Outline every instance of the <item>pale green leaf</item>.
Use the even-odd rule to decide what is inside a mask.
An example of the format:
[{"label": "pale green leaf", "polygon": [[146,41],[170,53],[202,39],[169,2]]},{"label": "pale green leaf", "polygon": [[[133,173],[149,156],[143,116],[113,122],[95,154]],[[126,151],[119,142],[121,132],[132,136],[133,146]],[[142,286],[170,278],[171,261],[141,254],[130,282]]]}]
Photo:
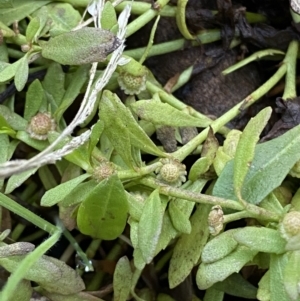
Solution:
[{"label": "pale green leaf", "polygon": [[298,300],[299,298],[299,294],[300,272],[300,251],[294,251],[289,253],[288,257],[288,261],[284,269],[283,274],[283,281],[285,289],[287,293],[293,301],[294,300]]},{"label": "pale green leaf", "polygon": [[49,207],[54,205],[61,201],[74,189],[81,183],[91,175],[88,174],[83,174],[83,175],[63,183],[50,190],[47,191],[43,196],[41,200],[41,205]]},{"label": "pale green leaf", "polygon": [[49,41],[39,41],[40,45],[42,48],[42,57],[53,60],[64,65],[80,65],[103,61],[106,59],[107,55],[116,49],[120,45],[117,39],[112,32],[92,27],[84,27],[77,30],[64,33],[49,39]]},{"label": "pale green leaf", "polygon": [[[300,126],[297,126],[281,136],[270,141],[257,145],[254,158],[252,162],[251,167],[245,179],[242,189],[242,195],[243,199],[250,203],[258,204],[271,192],[280,185],[290,170],[300,158],[300,152],[298,151],[300,147]],[[233,161],[229,161],[215,184],[213,191],[213,195],[228,199],[237,200],[234,192],[233,183]]]},{"label": "pale green leaf", "polygon": [[25,87],[28,77],[29,70],[27,54],[19,60],[19,62],[15,75],[14,81],[17,91],[21,91]]},{"label": "pale green leaf", "polygon": [[291,301],[291,300],[285,288],[284,283],[283,274],[284,276],[284,271],[287,265],[289,258],[288,254],[286,253],[287,254],[279,255],[271,254],[270,267],[270,300],[273,301]]},{"label": "pale green leaf", "polygon": [[37,17],[35,17],[31,19],[26,29],[26,36],[27,42],[31,42],[33,41],[35,36],[39,29],[41,24],[40,19]]},{"label": "pale green leaf", "polygon": [[110,30],[116,23],[117,25],[117,18],[116,13],[114,7],[110,1],[107,1],[104,6],[104,7],[101,19],[101,26],[103,29]]},{"label": "pale green leaf", "polygon": [[186,218],[186,216],[175,203],[174,201],[171,201],[168,208],[171,219],[174,226],[176,230],[182,233],[188,234],[191,233],[191,224],[188,218]]},{"label": "pale green leaf", "polygon": [[258,285],[259,289],[258,287],[257,298],[261,301],[270,301],[270,270],[268,270],[263,276],[259,282]]},{"label": "pale green leaf", "polygon": [[52,1],[48,0],[38,0],[40,1],[32,0],[14,0],[13,2],[13,6],[11,7],[5,8],[1,8],[0,13],[0,21],[7,25],[10,25],[17,20],[19,21],[23,19],[39,8],[45,5],[50,2]]},{"label": "pale green leaf", "polygon": [[163,125],[179,127],[197,126],[198,127],[207,127],[209,124],[207,119],[202,119],[194,117],[183,111],[177,109],[168,104],[152,99],[154,100],[140,100],[130,105],[133,110],[141,119],[149,121],[156,125]]},{"label": "pale green leaf", "polygon": [[155,255],[156,247],[158,243],[162,228],[163,219],[164,211],[158,190],[154,190],[151,194],[146,200],[141,217],[139,222],[138,231],[138,244],[141,251],[144,259],[146,263],[150,263]]},{"label": "pale green leaf", "polygon": [[205,295],[203,301],[223,301],[224,296],[224,292],[216,289],[214,287],[210,287],[205,291]]},{"label": "pale green leaf", "polygon": [[92,236],[92,237],[107,240],[112,240],[117,238],[124,230],[126,224],[128,209],[127,198],[122,184],[117,175],[112,175],[111,177],[102,181],[94,188],[83,202],[79,206],[77,217],[77,222],[79,230],[84,234]]},{"label": "pale green leaf", "polygon": [[233,238],[240,244],[248,247],[259,252],[272,253],[280,254],[285,252],[286,241],[282,238],[277,230],[267,228],[263,227],[253,227],[249,226],[241,229],[233,233]]},{"label": "pale green leaf", "polygon": [[20,186],[32,175],[36,172],[38,168],[34,168],[17,174],[12,175],[9,179],[6,186],[5,193],[5,194],[9,194],[10,193]]},{"label": "pale green leaf", "polygon": [[118,261],[114,272],[113,279],[114,301],[127,301],[130,294],[132,277],[132,273],[130,263],[127,257],[123,256]]},{"label": "pale green leaf", "polygon": [[193,164],[190,170],[188,178],[190,179],[188,180],[194,181],[198,179],[201,175],[208,171],[209,168],[212,162],[206,157],[201,157]]},{"label": "pale green leaf", "polygon": [[206,264],[207,263],[201,263],[197,272],[196,279],[197,284],[199,289],[203,290],[209,288],[214,284],[225,279],[232,274],[240,271],[242,267],[250,261],[256,255],[257,251],[254,251],[246,247],[242,246],[238,246],[235,250],[228,255],[222,259],[215,262]]},{"label": "pale green leaf", "polygon": [[234,159],[234,184],[235,192],[238,198],[242,198],[241,192],[244,181],[247,174],[251,166],[255,151],[255,147],[259,139],[260,135],[262,131],[266,125],[271,115],[272,110],[269,106],[258,113],[255,117],[251,118],[240,137],[238,145],[236,151]]},{"label": "pale green leaf", "polygon": [[235,249],[238,245],[237,241],[233,238],[233,234],[237,231],[237,229],[233,229],[224,232],[215,237],[206,244],[203,250],[201,257],[202,262],[207,263],[212,263],[219,260],[223,258],[235,250]]}]

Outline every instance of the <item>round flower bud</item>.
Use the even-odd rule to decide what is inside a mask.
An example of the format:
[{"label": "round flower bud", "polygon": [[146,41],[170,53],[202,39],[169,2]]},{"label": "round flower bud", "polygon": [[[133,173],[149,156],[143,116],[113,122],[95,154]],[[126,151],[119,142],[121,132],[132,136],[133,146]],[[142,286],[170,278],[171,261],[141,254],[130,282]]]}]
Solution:
[{"label": "round flower bud", "polygon": [[115,169],[114,165],[110,162],[103,162],[98,166],[94,168],[93,173],[93,178],[98,182],[100,182],[105,179],[108,178],[115,173]]},{"label": "round flower bud", "polygon": [[223,229],[224,215],[222,208],[218,205],[214,206],[213,206],[209,214],[208,219],[209,230],[210,234],[214,236],[219,234],[222,230]]},{"label": "round flower bud", "polygon": [[122,73],[120,73],[118,77],[118,82],[120,87],[126,94],[131,95],[138,94],[141,92],[146,89],[146,75],[136,76],[126,72]]},{"label": "round flower bud", "polygon": [[156,170],[158,174],[157,179],[161,180],[167,184],[175,186],[179,186],[184,182],[186,181],[186,175],[187,173],[185,169],[185,165],[182,164],[177,161],[170,159],[162,159],[161,161],[164,165]]},{"label": "round flower bud", "polygon": [[38,114],[31,118],[31,119],[28,126],[27,131],[29,133],[30,137],[39,140],[46,140],[50,131],[54,131],[56,127],[54,120],[52,119],[50,114],[48,113],[41,113],[39,112]]},{"label": "round flower bud", "polygon": [[292,237],[300,234],[300,212],[296,211],[292,211],[292,212],[287,213],[284,217],[279,227],[282,237],[286,239],[287,240]]}]

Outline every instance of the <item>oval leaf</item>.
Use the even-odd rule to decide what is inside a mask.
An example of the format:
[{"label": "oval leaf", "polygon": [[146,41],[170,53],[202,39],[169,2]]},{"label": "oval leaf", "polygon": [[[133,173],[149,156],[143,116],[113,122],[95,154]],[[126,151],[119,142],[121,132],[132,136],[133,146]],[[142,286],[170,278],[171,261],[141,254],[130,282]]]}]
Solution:
[{"label": "oval leaf", "polygon": [[60,35],[49,39],[49,41],[45,42],[39,41],[42,48],[42,56],[48,59],[50,59],[65,65],[80,65],[104,61],[109,53],[115,50],[119,45],[119,40],[110,31],[89,27],[85,27],[78,30],[60,34]]},{"label": "oval leaf", "polygon": [[249,227],[251,226],[240,229],[233,234],[233,237],[238,243],[260,252],[281,254],[285,252],[286,241],[282,238],[277,230],[270,229],[263,227]]},{"label": "oval leaf", "polygon": [[93,237],[108,240],[112,240],[118,237],[122,232],[126,224],[128,208],[127,199],[123,186],[117,175],[114,175],[109,178],[100,182],[91,192],[81,204],[78,211],[77,222],[79,229],[82,233],[89,235]]},{"label": "oval leaf", "polygon": [[145,203],[138,227],[138,244],[141,251],[144,259],[146,263],[150,263],[155,255],[156,247],[158,243],[162,227],[163,218],[164,212],[158,190],[156,190],[146,199]]},{"label": "oval leaf", "polygon": [[239,272],[243,266],[251,260],[257,253],[257,251],[254,251],[246,247],[242,246],[238,246],[234,251],[224,258],[218,261],[209,264],[201,263],[196,276],[196,280],[198,287],[202,290],[206,289],[210,287],[215,283],[225,280],[229,276],[234,273]]}]

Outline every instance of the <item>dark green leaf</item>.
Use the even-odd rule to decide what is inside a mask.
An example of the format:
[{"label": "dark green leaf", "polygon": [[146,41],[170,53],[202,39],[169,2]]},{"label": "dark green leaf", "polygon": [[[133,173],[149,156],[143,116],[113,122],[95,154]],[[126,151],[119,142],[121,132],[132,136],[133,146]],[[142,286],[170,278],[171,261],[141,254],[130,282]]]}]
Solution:
[{"label": "dark green leaf", "polygon": [[233,177],[235,192],[238,198],[242,198],[241,192],[244,181],[247,174],[251,166],[252,161],[254,157],[255,147],[259,139],[260,135],[262,131],[266,125],[271,115],[272,110],[269,106],[258,113],[255,117],[251,118],[240,137],[238,145],[236,151],[234,159],[234,173]]},{"label": "dark green leaf", "polygon": [[[252,162],[251,167],[245,179],[242,189],[242,195],[243,199],[252,204],[258,204],[271,192],[280,185],[290,170],[300,158],[300,152],[298,151],[300,146],[300,126],[297,126],[276,139],[257,145],[254,158]],[[233,161],[229,161],[214,186],[213,195],[233,200],[237,200],[234,192],[233,183]]]},{"label": "dark green leaf", "polygon": [[46,192],[43,196],[41,200],[41,205],[49,207],[54,205],[61,201],[74,189],[81,183],[91,175],[87,174],[84,174],[74,179],[73,179],[61,184],[50,190]]},{"label": "dark green leaf", "polygon": [[224,292],[216,289],[213,287],[211,287],[206,290],[205,295],[203,301],[223,301],[224,296]]},{"label": "dark green leaf", "polygon": [[197,264],[202,252],[203,248],[205,245],[209,236],[209,231],[207,221],[208,215],[210,211],[211,206],[207,205],[198,205],[196,212],[193,215],[191,219],[191,225],[192,229],[190,234],[185,234],[181,235],[175,246],[173,254],[170,263],[168,275],[170,288],[173,288],[180,284],[190,273],[193,267]]},{"label": "dark green leaf", "polygon": [[149,121],[156,125],[163,125],[179,127],[195,126],[200,127],[206,127],[210,124],[207,118],[203,119],[196,118],[190,115],[183,111],[177,109],[168,104],[161,102],[157,100],[140,100],[130,105],[133,110],[141,119]]},{"label": "dark green leaf", "polygon": [[63,33],[55,37],[51,38],[47,42],[43,41],[39,41],[42,48],[42,57],[53,60],[64,65],[80,65],[103,61],[106,59],[107,55],[116,49],[119,45],[119,41],[111,32],[97,28],[85,27],[78,30]]},{"label": "dark green leaf", "polygon": [[235,296],[242,298],[249,299],[256,299],[257,292],[257,288],[251,284],[244,278],[243,278],[241,274],[237,273],[234,273],[224,280],[224,281],[214,284],[213,288],[224,292],[230,295]]},{"label": "dark green leaf", "polygon": [[77,223],[80,231],[85,234],[97,238],[108,240],[112,240],[118,237],[122,232],[126,224],[128,208],[126,195],[122,184],[117,175],[112,175],[111,177],[102,181],[95,187],[81,204],[78,211],[77,219]]},{"label": "dark green leaf", "polygon": [[[57,121],[60,121],[61,118],[64,113],[69,107],[80,93],[80,91],[87,79],[88,78],[89,66],[82,66],[78,68],[74,74],[72,74],[72,78],[71,82],[68,87],[59,106],[54,115]],[[52,88],[56,88],[58,87],[54,87]]]},{"label": "dark green leaf", "polygon": [[64,73],[60,64],[54,62],[52,63],[51,63],[47,70],[47,72],[44,79],[42,83],[43,87],[48,94],[52,95],[54,100],[58,107],[59,106],[60,106],[62,100],[65,93],[65,73]]}]

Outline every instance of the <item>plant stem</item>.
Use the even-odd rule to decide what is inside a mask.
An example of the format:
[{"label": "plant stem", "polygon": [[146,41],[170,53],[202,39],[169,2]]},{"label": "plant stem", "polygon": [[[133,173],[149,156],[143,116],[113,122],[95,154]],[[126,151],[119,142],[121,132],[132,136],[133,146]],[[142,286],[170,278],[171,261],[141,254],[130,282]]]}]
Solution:
[{"label": "plant stem", "polygon": [[287,71],[286,75],[284,92],[282,98],[284,100],[293,99],[297,96],[296,87],[296,68],[297,62],[298,48],[299,42],[297,41],[291,41],[288,48],[284,61],[287,67]]},{"label": "plant stem", "polygon": [[[212,122],[210,126],[213,128],[214,132],[216,132],[223,126],[233,119],[235,117],[243,110],[247,108],[264,95],[283,77],[286,72],[287,68],[286,64],[284,62],[274,75],[268,80],[260,87],[231,109],[216,120]],[[197,146],[203,143],[207,136],[209,128],[206,128],[194,138],[180,149],[173,153],[174,158],[180,161],[184,160]]]},{"label": "plant stem", "polygon": [[213,205],[219,205],[223,207],[229,208],[240,211],[245,208],[238,202],[217,197],[189,191],[183,189],[165,185],[155,179],[151,177],[146,177],[139,180],[139,183],[145,185],[154,189],[158,188],[160,193],[164,195],[170,196],[198,203]]},{"label": "plant stem", "polygon": [[3,291],[2,291],[0,299],[3,301],[7,301],[12,300],[19,282],[23,279],[29,269],[38,261],[40,257],[48,251],[59,239],[61,235],[61,231],[56,228],[56,230],[51,237],[38,246],[35,250],[30,253],[22,260],[20,264],[17,268],[12,274],[9,278],[5,286]]},{"label": "plant stem", "polygon": [[[168,42],[166,42],[154,45],[152,47],[148,54],[148,57],[164,54],[176,51],[183,49],[186,43],[186,39],[178,39]],[[211,30],[203,30],[197,35],[196,40],[191,42],[192,46],[198,46],[204,44],[211,43],[220,40],[221,36],[220,34],[220,30],[213,29]],[[124,51],[124,55],[130,56],[138,61],[145,51],[145,47]]]},{"label": "plant stem", "polygon": [[126,37],[128,37],[130,36],[141,28],[149,22],[156,16],[159,14],[159,9],[161,9],[171,0],[158,0],[157,2],[152,5],[154,6],[158,6],[159,8],[158,10],[150,9],[146,11],[129,24],[128,25],[126,29]]}]

